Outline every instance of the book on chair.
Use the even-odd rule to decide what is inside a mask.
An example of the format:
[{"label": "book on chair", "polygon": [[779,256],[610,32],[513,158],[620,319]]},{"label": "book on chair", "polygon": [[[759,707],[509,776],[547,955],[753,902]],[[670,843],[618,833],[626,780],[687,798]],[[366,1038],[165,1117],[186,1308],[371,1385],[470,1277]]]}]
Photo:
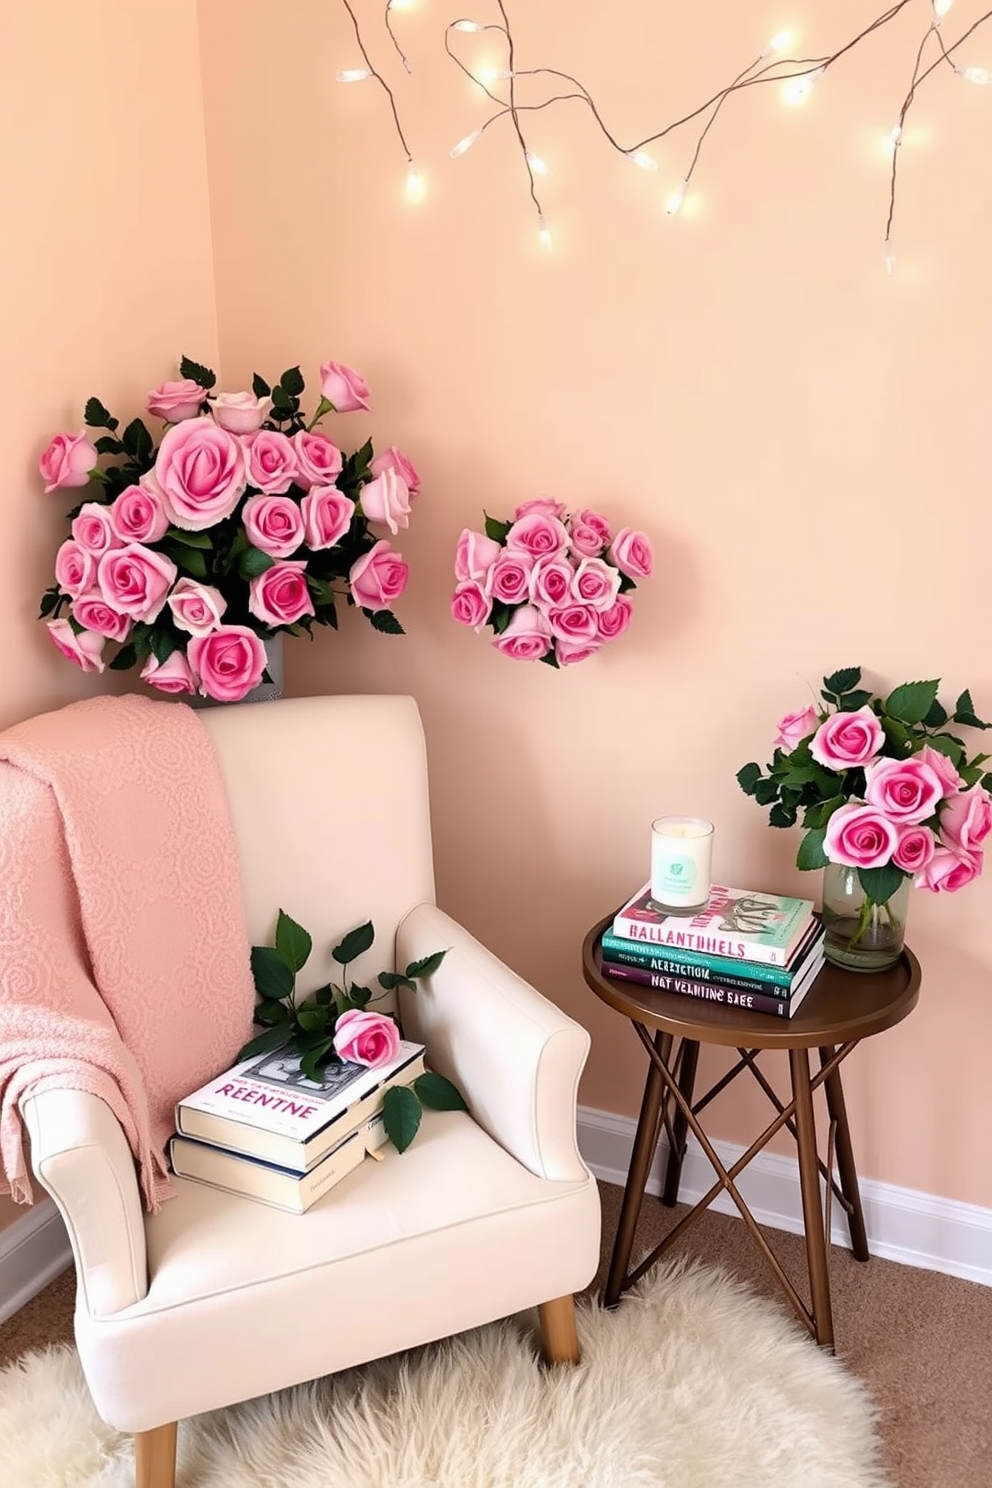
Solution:
[{"label": "book on chair", "polygon": [[300,1068],[301,1056],[287,1045],[246,1059],[208,1082],[176,1105],[176,1124],[178,1135],[265,1162],[299,1175],[305,1175],[381,1109],[386,1091],[396,1084],[411,1084],[424,1070],[424,1045],[403,1040],[395,1060],[373,1069],[347,1060],[324,1067],[322,1085],[307,1078]]}]

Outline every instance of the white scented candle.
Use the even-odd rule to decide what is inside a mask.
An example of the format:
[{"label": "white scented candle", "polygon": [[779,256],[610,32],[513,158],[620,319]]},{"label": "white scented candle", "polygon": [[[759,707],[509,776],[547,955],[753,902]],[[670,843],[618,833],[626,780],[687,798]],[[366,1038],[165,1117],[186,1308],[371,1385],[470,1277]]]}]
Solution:
[{"label": "white scented candle", "polygon": [[714,826],[709,820],[693,817],[665,816],[652,822],[651,855],[651,898],[670,913],[689,915],[697,912],[706,905],[710,894],[712,849]]}]

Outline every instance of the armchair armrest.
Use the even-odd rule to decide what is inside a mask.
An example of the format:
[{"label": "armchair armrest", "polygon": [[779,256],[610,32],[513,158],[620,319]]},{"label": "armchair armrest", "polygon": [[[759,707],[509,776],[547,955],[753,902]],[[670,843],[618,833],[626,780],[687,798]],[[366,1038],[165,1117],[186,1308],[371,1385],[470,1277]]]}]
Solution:
[{"label": "armchair armrest", "polygon": [[560,1181],[580,1181],[589,1175],[578,1151],[575,1119],[578,1081],[590,1048],[590,1034],[506,966],[434,904],[422,903],[409,912],[396,931],[396,962],[398,969],[439,949],[450,948],[439,970],[421,982],[416,993],[401,992],[401,1009],[405,1036],[427,1045],[430,1065],[455,1083],[467,1101],[474,1120],[508,1152],[537,1176]]},{"label": "armchair armrest", "polygon": [[35,1174],[57,1204],[68,1231],[75,1260],[80,1299],[86,1312],[93,1317],[109,1316],[143,1298],[147,1291],[147,1256],[141,1201],[133,1159],[122,1129],[107,1105],[94,1095],[82,1091],[50,1089],[25,1099],[21,1111],[31,1139],[31,1160]]}]

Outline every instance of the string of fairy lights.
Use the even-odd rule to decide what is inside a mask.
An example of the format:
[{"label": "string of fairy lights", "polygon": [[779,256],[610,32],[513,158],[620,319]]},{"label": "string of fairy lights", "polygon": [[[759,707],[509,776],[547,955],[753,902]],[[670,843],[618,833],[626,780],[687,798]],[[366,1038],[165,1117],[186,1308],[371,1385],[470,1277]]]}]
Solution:
[{"label": "string of fairy lights", "polygon": [[[820,80],[847,55],[907,10],[919,18],[921,27],[909,84],[886,142],[891,154],[887,213],[884,231],[884,262],[889,274],[895,269],[894,231],[899,165],[907,118],[926,79],[945,66],[968,85],[992,86],[992,70],[963,59],[961,49],[992,16],[990,7],[951,41],[946,34],[954,0],[896,0],[834,51],[819,55],[793,56],[791,34],[783,30],[772,37],[733,79],[692,110],[635,142],[622,142],[609,127],[593,95],[578,78],[556,67],[522,65],[505,0],[495,0],[492,20],[455,19],[444,27],[444,48],[449,59],[495,107],[484,121],[457,141],[448,152],[456,161],[470,150],[495,126],[509,129],[513,146],[519,151],[541,246],[550,251],[553,241],[538,182],[552,173],[549,164],[530,146],[529,135],[534,116],[553,106],[579,102],[608,146],[641,169],[657,173],[660,163],[650,148],[683,130],[693,141],[682,176],[664,197],[664,212],[671,218],[680,213],[700,163],[705,143],[727,103],[754,86],[778,85],[785,105],[803,104]],[[340,0],[350,16],[362,65],[340,68],[335,76],[340,83],[376,82],[384,93],[407,165],[406,188],[409,200],[421,200],[424,186],[410,150],[393,89],[372,60],[352,0]],[[459,53],[469,37],[487,37],[491,32],[500,38],[506,65],[473,65]],[[384,30],[407,74],[413,70],[395,27],[394,12],[413,9],[418,0],[385,0]],[[546,83],[548,92],[537,101],[521,101],[519,84],[524,79]],[[528,100],[536,84],[528,82]]]}]

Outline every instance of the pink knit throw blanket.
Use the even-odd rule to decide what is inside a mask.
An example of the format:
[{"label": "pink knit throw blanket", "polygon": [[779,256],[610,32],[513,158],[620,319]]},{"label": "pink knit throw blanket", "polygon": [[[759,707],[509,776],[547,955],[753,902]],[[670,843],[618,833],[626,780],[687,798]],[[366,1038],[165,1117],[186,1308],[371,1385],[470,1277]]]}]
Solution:
[{"label": "pink knit throw blanket", "polygon": [[208,733],[193,710],[180,703],[103,696],[31,719],[0,734],[0,1155],[6,1179],[0,1186],[20,1202],[32,1202],[18,1105],[29,1095],[53,1088],[87,1091],[103,1099],[118,1118],[135,1157],[146,1204],[153,1211],[172,1193],[164,1150],[174,1124],[174,1103],[228,1065],[251,1031],[254,999],[238,855],[223,779]]}]

